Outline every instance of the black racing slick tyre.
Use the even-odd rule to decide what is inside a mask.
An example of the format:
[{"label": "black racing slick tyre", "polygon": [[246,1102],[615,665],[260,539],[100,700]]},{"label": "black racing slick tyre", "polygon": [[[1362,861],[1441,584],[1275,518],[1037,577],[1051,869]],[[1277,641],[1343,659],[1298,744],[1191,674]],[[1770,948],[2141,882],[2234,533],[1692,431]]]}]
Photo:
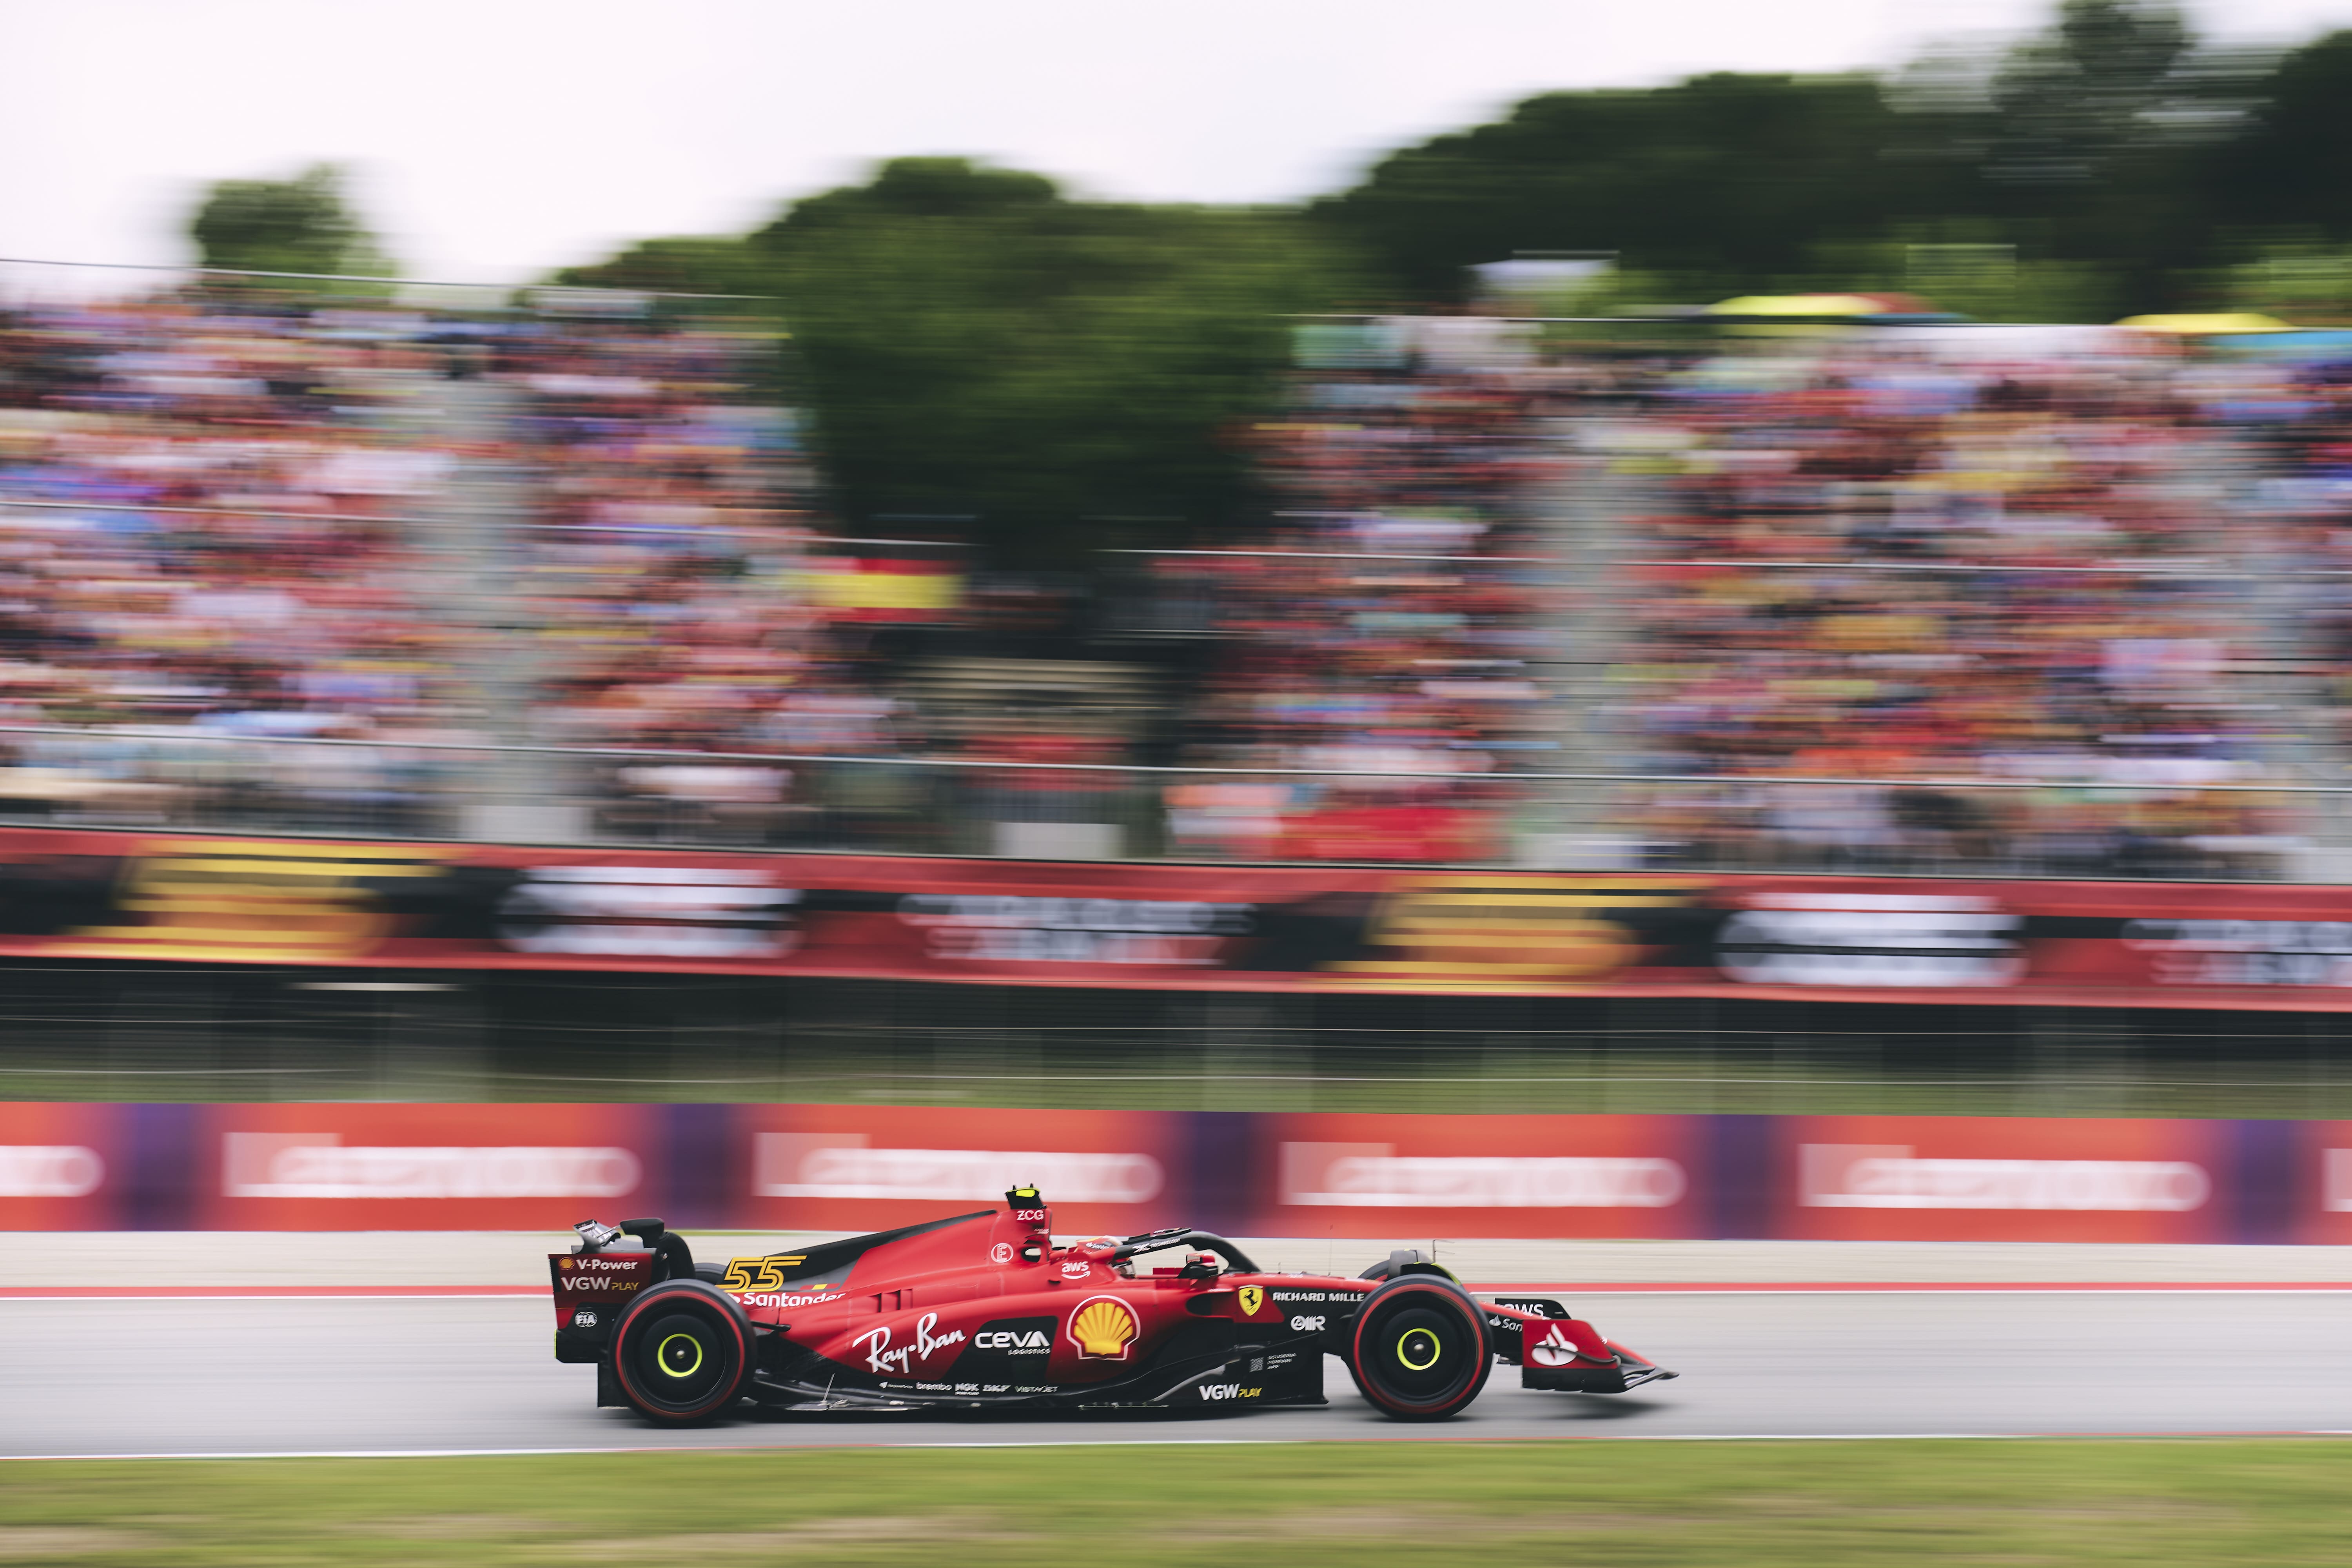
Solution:
[{"label": "black racing slick tyre", "polygon": [[646,1418],[661,1425],[682,1426],[707,1420],[732,1406],[749,1383],[754,1363],[753,1334],[748,1319],[731,1296],[697,1279],[665,1280],[647,1289],[631,1304],[613,1334],[613,1372],[628,1404]]},{"label": "black racing slick tyre", "polygon": [[1448,1279],[1430,1275],[1403,1275],[1387,1281],[1366,1298],[1349,1333],[1346,1362],[1365,1398],[1391,1417],[1407,1420],[1445,1420],[1467,1406],[1482,1390],[1493,1367],[1493,1344],[1484,1312],[1465,1289]]}]

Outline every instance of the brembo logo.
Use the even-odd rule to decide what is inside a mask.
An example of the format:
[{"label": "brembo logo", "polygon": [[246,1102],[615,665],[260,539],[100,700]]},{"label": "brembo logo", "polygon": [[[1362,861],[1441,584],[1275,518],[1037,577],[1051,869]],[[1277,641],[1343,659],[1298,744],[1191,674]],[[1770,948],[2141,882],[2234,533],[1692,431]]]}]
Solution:
[{"label": "brembo logo", "polygon": [[1801,1195],[1806,1206],[1897,1210],[2043,1210],[2118,1212],[2188,1212],[2202,1207],[2211,1192],[2210,1175],[2194,1163],[2147,1161],[1916,1158],[1908,1146],[1807,1144],[1801,1149]]},{"label": "brembo logo", "polygon": [[639,1161],[630,1150],[613,1147],[469,1146],[341,1146],[338,1133],[230,1132],[225,1136],[223,1193],[228,1197],[337,1199],[485,1199],[527,1197],[614,1198],[635,1191],[642,1175]]},{"label": "brembo logo", "polygon": [[760,1133],[756,1143],[753,1192],[768,1197],[890,1199],[932,1201],[1000,1201],[1003,1191],[1033,1180],[1056,1200],[1070,1203],[1137,1204],[1157,1197],[1163,1186],[1163,1169],[1150,1155],[1134,1152],[872,1148],[862,1132]]},{"label": "brembo logo", "polygon": [[97,1152],[82,1146],[0,1145],[0,1197],[82,1197],[95,1191],[101,1184],[106,1168]]},{"label": "brembo logo", "polygon": [[1663,1208],[1679,1202],[1687,1187],[1683,1169],[1671,1159],[1636,1156],[1532,1157],[1492,1156],[1397,1156],[1389,1143],[1286,1142],[1282,1145],[1282,1203],[1305,1206],[1416,1207],[1420,1206]]}]

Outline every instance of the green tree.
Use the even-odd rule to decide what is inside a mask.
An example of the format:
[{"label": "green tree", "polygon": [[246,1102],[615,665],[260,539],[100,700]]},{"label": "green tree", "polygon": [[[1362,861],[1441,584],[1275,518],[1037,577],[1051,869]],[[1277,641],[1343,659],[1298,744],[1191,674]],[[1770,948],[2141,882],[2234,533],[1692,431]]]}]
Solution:
[{"label": "green tree", "polygon": [[2178,10],[2160,0],[2064,0],[2052,27],[2011,49],[1991,86],[1998,132],[1987,169],[1995,180],[2024,184],[2085,187],[2095,184],[2161,135],[2155,115],[2173,98],[2176,72],[2186,63],[2191,41]]},{"label": "green tree", "polygon": [[212,184],[188,226],[203,266],[258,271],[379,275],[389,267],[380,245],[360,220],[345,194],[343,171],[333,164],[312,165],[289,181],[226,180]]},{"label": "green tree", "polygon": [[896,514],[956,515],[996,562],[1083,566],[1099,545],[1160,542],[1219,525],[1253,506],[1250,467],[1237,432],[1272,409],[1288,343],[1284,314],[1324,309],[1344,291],[1347,270],[1295,213],[1072,202],[1044,177],[949,158],[888,162],[866,184],[810,196],[746,239],[654,241],[565,280],[775,296],[791,331],[791,353],[843,510],[858,524]]},{"label": "green tree", "polygon": [[1696,287],[1734,288],[1805,269],[1807,254],[1827,238],[1868,237],[1902,214],[1936,210],[1929,184],[1882,155],[1895,139],[1896,117],[1878,82],[1865,77],[1806,78],[1720,73],[1655,89],[1549,93],[1522,102],[1503,121],[1437,138],[1383,158],[1357,187],[1315,205],[1316,215],[1336,233],[1381,258],[1410,298],[1458,297],[1465,267],[1528,250],[1615,250],[1633,267],[1682,276]]},{"label": "green tree", "polygon": [[2222,184],[2228,216],[2238,224],[2263,228],[2314,231],[2334,239],[2352,238],[2352,32],[2340,30],[2284,56],[2257,88],[2246,127],[2227,153],[2227,174]]}]

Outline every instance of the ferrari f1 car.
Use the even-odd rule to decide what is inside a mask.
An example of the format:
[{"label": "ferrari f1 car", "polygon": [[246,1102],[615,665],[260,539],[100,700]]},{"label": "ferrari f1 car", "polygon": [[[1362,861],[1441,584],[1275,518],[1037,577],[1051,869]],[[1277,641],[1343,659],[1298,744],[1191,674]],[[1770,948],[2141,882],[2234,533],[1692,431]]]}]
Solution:
[{"label": "ferrari f1 car", "polygon": [[[1227,1239],[1186,1226],[1056,1247],[1049,1209],[1035,1189],[1014,1188],[1006,1206],[776,1254],[697,1265],[687,1242],[657,1219],[580,1224],[577,1247],[549,1257],[557,1313],[556,1359],[595,1365],[599,1405],[629,1405],[657,1425],[707,1422],[749,1401],[785,1411],[1202,1408],[1323,1405],[1324,1353],[1338,1354],[1369,1403],[1398,1420],[1452,1417],[1480,1394],[1496,1360],[1518,1366],[1525,1388],[1614,1394],[1675,1375],[1608,1340],[1549,1299],[1479,1299],[1421,1252],[1397,1252],[1356,1278],[1266,1272]],[[1138,1267],[1137,1259],[1182,1249],[1178,1267]]]}]

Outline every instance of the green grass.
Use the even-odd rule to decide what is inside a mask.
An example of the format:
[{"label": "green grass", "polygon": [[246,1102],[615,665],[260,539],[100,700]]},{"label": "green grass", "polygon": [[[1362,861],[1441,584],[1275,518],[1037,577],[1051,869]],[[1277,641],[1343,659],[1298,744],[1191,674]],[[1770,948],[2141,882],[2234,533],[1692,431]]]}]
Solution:
[{"label": "green grass", "polygon": [[2352,1559],[2352,1445],[2328,1439],[2264,1440],[1488,1444],[1462,1442],[688,1452],[457,1459],[26,1462],[0,1465],[0,1563],[100,1564],[499,1564],[644,1562],[1024,1564],[1086,1562],[1247,1568],[1289,1563],[1716,1565],[1959,1563],[2341,1564]]}]

